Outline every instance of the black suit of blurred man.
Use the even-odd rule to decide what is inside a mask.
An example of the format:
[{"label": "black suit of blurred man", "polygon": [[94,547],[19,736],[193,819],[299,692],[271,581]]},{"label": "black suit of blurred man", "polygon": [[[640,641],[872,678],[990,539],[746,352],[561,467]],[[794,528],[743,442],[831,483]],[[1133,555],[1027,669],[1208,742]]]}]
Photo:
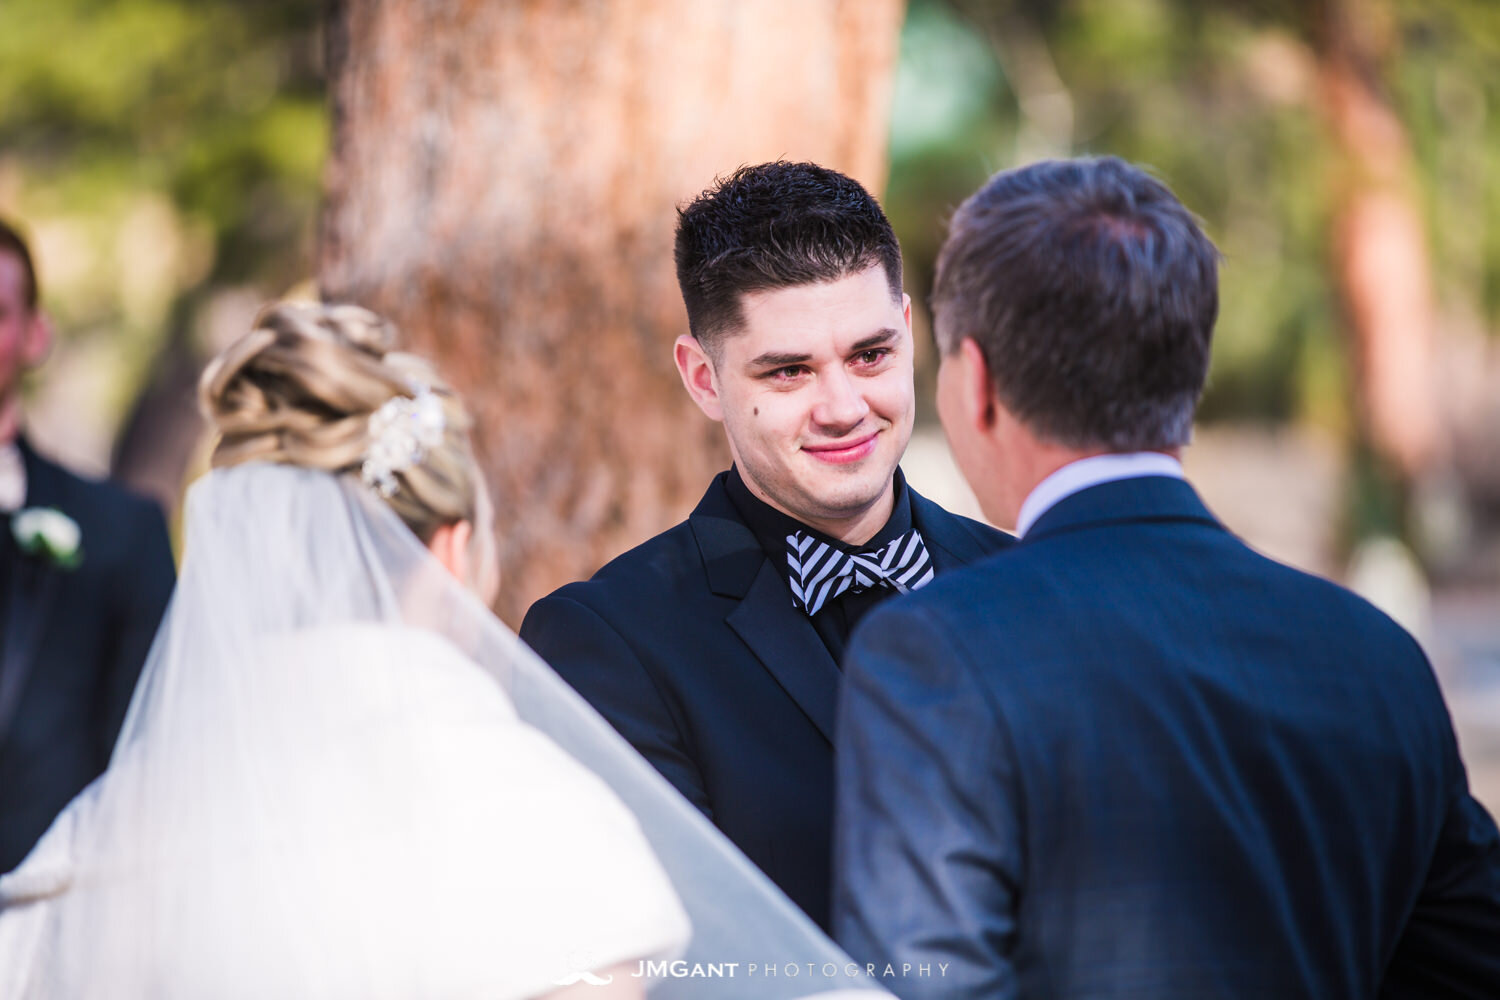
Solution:
[{"label": "black suit of blurred man", "polygon": [[[175,582],[164,519],[155,505],[109,484],[85,480],[38,455],[19,432],[19,383],[21,375],[44,359],[50,340],[50,326],[38,305],[36,279],[29,249],[14,230],[0,221],[0,873],[15,868],[63,807],[105,768],[145,658]],[[23,544],[16,530],[36,521],[20,513],[51,508],[78,528],[77,545],[41,552]],[[67,542],[66,522],[62,534],[52,533],[53,542]]]}]

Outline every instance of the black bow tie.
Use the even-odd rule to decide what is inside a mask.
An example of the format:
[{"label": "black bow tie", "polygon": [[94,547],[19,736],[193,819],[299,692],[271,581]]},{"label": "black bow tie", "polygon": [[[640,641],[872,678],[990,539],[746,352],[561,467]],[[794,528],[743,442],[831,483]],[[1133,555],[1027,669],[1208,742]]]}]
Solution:
[{"label": "black bow tie", "polygon": [[790,579],[794,607],[804,608],[809,616],[815,615],[829,600],[846,592],[858,593],[879,586],[889,587],[901,593],[920,588],[932,580],[934,572],[924,541],[919,531],[914,528],[878,549],[849,553],[799,531],[787,536]]}]

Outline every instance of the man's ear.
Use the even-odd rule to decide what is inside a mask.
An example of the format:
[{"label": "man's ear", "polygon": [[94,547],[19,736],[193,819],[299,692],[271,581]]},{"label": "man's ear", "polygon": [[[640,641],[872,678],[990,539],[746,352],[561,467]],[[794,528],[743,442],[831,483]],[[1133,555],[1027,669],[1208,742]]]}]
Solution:
[{"label": "man's ear", "polygon": [[998,417],[993,383],[984,353],[974,338],[964,338],[958,348],[959,373],[958,386],[964,414],[974,428],[983,433],[990,433],[994,428]]},{"label": "man's ear", "polygon": [[685,334],[678,337],[674,346],[674,358],[684,385],[692,399],[709,418],[716,421],[723,421],[723,409],[712,360],[698,340],[692,335]]}]

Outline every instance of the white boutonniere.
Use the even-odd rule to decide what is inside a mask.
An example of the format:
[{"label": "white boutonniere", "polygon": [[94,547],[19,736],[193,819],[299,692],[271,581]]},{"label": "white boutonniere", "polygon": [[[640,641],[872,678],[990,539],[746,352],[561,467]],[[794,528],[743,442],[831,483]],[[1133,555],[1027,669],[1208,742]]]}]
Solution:
[{"label": "white boutonniere", "polygon": [[11,530],[21,550],[26,554],[44,558],[64,569],[73,570],[82,563],[81,531],[77,523],[69,516],[54,508],[36,507],[17,511],[11,519]]}]

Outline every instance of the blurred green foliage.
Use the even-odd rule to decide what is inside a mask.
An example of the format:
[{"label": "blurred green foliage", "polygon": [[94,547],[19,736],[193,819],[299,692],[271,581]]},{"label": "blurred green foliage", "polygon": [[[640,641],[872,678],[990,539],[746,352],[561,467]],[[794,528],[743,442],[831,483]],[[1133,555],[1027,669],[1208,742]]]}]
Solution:
[{"label": "blurred green foliage", "polygon": [[95,339],[118,364],[116,413],[127,408],[168,336],[195,323],[215,288],[250,286],[272,296],[308,275],[319,176],[327,139],[318,31],[319,5],[283,0],[7,0],[0,8],[0,211],[19,218],[37,243],[46,300],[64,336]]},{"label": "blurred green foliage", "polygon": [[[1317,2],[1153,0],[910,0],[895,93],[888,206],[907,254],[908,287],[925,294],[947,215],[992,172],[1046,155],[1113,154],[1151,166],[1200,217],[1224,254],[1221,317],[1203,418],[1314,422],[1345,436],[1351,431],[1347,355],[1331,270],[1331,221],[1343,173],[1318,105]],[[1376,72],[1411,141],[1424,200],[1441,322],[1500,328],[1500,5],[1480,0],[1371,0],[1391,43]]]},{"label": "blurred green foliage", "polygon": [[[1204,417],[1314,422],[1345,434],[1350,418],[1347,358],[1330,271],[1330,220],[1342,174],[1319,110],[1313,3],[1282,0],[909,0],[893,112],[888,207],[908,255],[909,286],[922,298],[950,211],[993,171],[1044,155],[1111,152],[1152,166],[1201,217],[1225,255],[1222,316]],[[197,326],[217,289],[248,288],[261,299],[276,296],[309,275],[320,171],[328,135],[321,66],[320,6],[299,0],[6,0],[0,7],[0,211],[20,216],[39,242],[49,305],[66,335],[105,343],[120,365],[115,412],[125,411],[164,344]],[[1500,5],[1484,0],[1368,0],[1384,16],[1392,43],[1378,73],[1409,134],[1422,187],[1441,319],[1495,330],[1500,324]]]}]

